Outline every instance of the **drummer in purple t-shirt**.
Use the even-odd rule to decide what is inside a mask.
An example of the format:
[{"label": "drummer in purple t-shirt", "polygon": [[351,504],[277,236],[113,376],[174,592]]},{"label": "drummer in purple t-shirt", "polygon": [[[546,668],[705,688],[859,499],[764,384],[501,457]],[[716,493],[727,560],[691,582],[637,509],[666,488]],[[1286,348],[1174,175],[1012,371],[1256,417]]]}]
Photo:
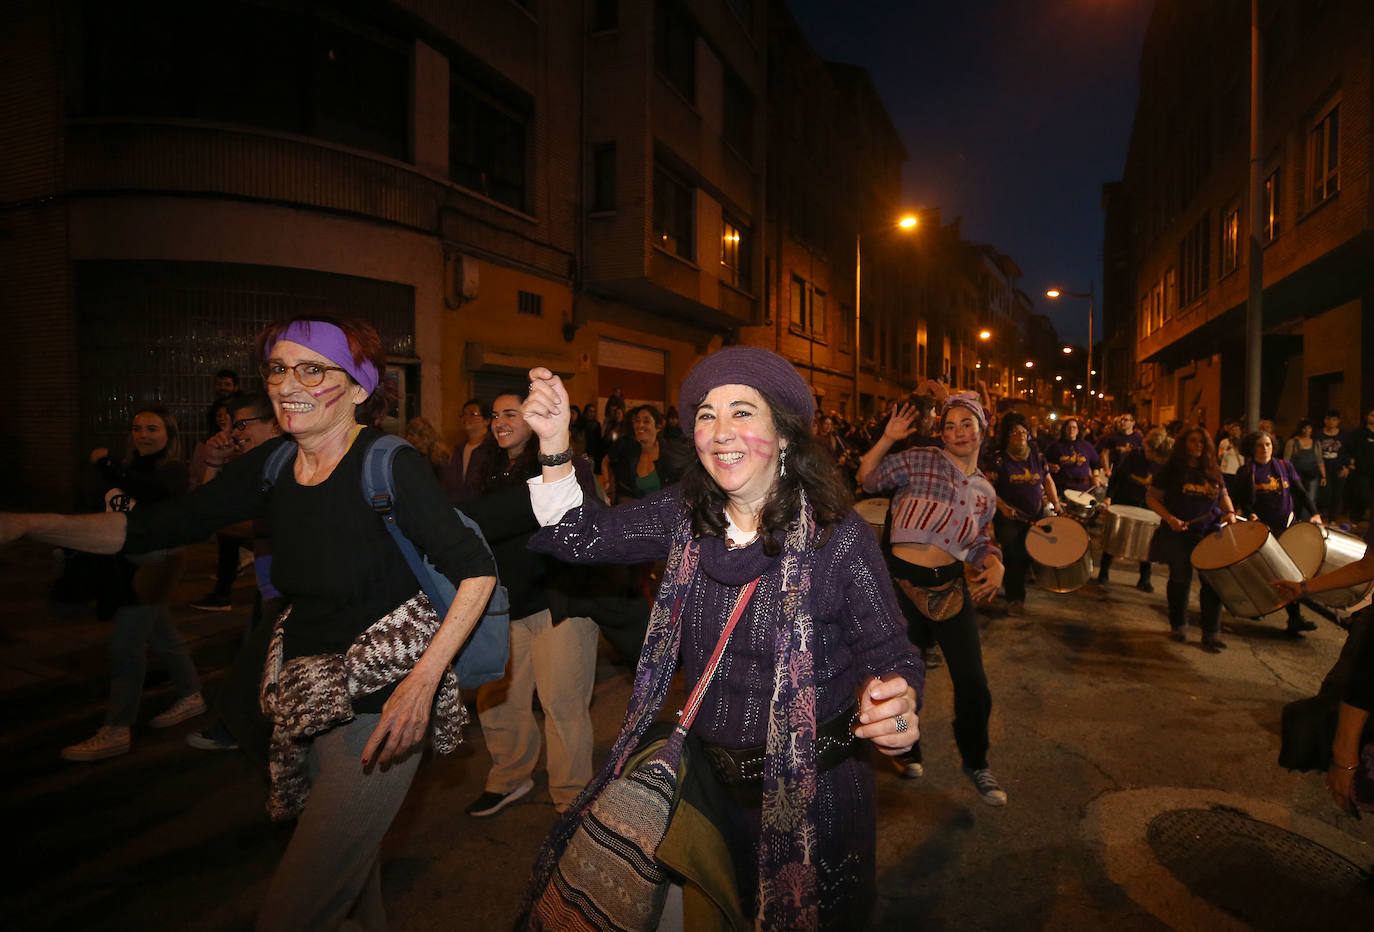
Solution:
[{"label": "drummer in purple t-shirt", "polygon": [[998,542],[1003,548],[1005,572],[1003,583],[1010,615],[1023,615],[1029,559],[1025,542],[1030,526],[1040,515],[1046,502],[1059,511],[1058,493],[1043,456],[1030,442],[1029,428],[1023,414],[1012,412],[1003,417],[1000,427],[998,448],[983,465],[983,473],[993,484],[997,496],[994,529]]},{"label": "drummer in purple t-shirt", "polygon": [[[1296,519],[1295,504],[1316,524],[1322,523],[1315,504],[1306,491],[1295,467],[1287,461],[1275,458],[1273,437],[1265,431],[1255,431],[1241,442],[1241,452],[1249,457],[1249,461],[1237,472],[1234,485],[1236,506],[1240,511],[1265,524],[1276,538]],[[1286,607],[1288,619],[1286,632],[1290,637],[1301,638],[1304,632],[1316,629],[1315,624],[1302,618],[1298,602],[1292,600]]]},{"label": "drummer in purple t-shirt", "polygon": [[[1146,508],[1148,491],[1158,472],[1168,458],[1173,448],[1173,440],[1163,428],[1153,428],[1145,439],[1143,447],[1132,448],[1117,462],[1110,475],[1104,507],[1109,510],[1112,505]],[[1143,592],[1153,592],[1151,561],[1142,560],[1139,567],[1139,577],[1136,587]],[[1104,551],[1101,556],[1097,582],[1105,586],[1109,581],[1109,569],[1113,561],[1113,554]]]},{"label": "drummer in purple t-shirt", "polygon": [[[1193,572],[1191,554],[1196,545],[1209,533],[1235,521],[1237,516],[1226,489],[1216,454],[1216,447],[1206,430],[1193,426],[1179,437],[1169,458],[1154,478],[1147,495],[1148,506],[1161,516],[1162,522],[1151,543],[1150,560],[1169,564],[1167,599],[1172,640],[1186,641],[1187,605]],[[1204,577],[1200,584],[1200,598],[1203,649],[1217,654],[1227,646],[1220,638],[1220,597]]]},{"label": "drummer in purple t-shirt", "polygon": [[1101,462],[1096,448],[1091,443],[1080,436],[1080,426],[1077,418],[1068,418],[1061,422],[1059,439],[1045,451],[1045,456],[1056,483],[1060,488],[1086,492],[1091,491],[1100,485]]}]

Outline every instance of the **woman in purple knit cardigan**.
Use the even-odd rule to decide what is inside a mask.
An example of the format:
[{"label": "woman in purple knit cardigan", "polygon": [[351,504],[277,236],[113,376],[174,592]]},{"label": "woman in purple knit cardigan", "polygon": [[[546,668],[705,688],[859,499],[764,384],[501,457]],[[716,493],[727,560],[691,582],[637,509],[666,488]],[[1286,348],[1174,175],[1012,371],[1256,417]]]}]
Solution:
[{"label": "woman in purple knit cardigan", "polygon": [[[731,346],[700,360],[683,383],[678,404],[697,450],[680,484],[610,510],[582,498],[568,464],[568,395],[560,380],[545,369],[533,369],[525,415],[540,438],[542,476],[530,480],[533,510],[545,526],[530,546],[574,563],[668,560],[622,729],[607,764],[551,834],[537,860],[530,890],[542,890],[580,816],[625,762],[661,708],[675,669],[682,669],[689,689],[701,676],[742,586],[759,580],[691,728],[727,784],[722,809],[712,818],[730,850],[743,915],[765,930],[863,927],[875,899],[875,785],[865,750],[869,742],[887,756],[906,752],[915,741],[924,667],[908,640],[891,581],[872,531],[854,511],[834,463],[811,437],[815,403],[806,383],[787,360],[763,349]],[[685,895],[687,928],[701,927],[690,914],[695,898]]]}]

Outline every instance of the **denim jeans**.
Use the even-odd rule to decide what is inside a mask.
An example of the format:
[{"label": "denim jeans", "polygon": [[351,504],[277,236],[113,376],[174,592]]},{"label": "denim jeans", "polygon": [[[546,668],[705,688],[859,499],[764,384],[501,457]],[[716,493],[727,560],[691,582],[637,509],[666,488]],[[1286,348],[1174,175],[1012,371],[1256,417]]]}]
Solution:
[{"label": "denim jeans", "polygon": [[130,726],[137,720],[146,671],[147,649],[150,645],[165,666],[173,681],[178,697],[183,697],[199,691],[200,684],[194,664],[173,622],[167,606],[160,603],[151,605],[134,605],[121,607],[113,617],[114,630],[109,643],[112,676],[106,723],[112,726]]}]

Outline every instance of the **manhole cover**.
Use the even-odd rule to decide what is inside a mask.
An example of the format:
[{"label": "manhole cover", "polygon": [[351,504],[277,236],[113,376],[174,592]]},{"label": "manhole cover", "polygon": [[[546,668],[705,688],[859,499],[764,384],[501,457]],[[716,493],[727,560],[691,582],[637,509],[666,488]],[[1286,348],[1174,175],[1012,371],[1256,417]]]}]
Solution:
[{"label": "manhole cover", "polygon": [[1369,874],[1337,853],[1298,834],[1252,818],[1236,809],[1176,809],[1156,816],[1147,827],[1147,839],[1158,860],[1195,894],[1258,929],[1285,930],[1326,927],[1361,928],[1374,913],[1374,891]]}]

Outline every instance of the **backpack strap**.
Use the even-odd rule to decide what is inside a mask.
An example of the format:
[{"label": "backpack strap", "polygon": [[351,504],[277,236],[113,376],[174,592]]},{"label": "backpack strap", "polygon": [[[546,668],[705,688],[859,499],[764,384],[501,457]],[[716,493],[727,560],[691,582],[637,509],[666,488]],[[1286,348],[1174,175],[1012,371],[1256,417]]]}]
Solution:
[{"label": "backpack strap", "polygon": [[261,490],[264,494],[268,493],[286,467],[294,461],[298,448],[296,443],[292,440],[288,439],[279,446],[269,455],[264,464],[261,479]]},{"label": "backpack strap", "polygon": [[384,526],[401,552],[407,564],[437,611],[442,614],[447,609],[447,600],[432,586],[432,578],[415,546],[402,532],[396,520],[394,511],[395,489],[392,470],[396,454],[400,449],[412,446],[403,439],[389,434],[383,434],[371,443],[365,455],[362,473],[363,493],[370,507],[382,518]]}]

